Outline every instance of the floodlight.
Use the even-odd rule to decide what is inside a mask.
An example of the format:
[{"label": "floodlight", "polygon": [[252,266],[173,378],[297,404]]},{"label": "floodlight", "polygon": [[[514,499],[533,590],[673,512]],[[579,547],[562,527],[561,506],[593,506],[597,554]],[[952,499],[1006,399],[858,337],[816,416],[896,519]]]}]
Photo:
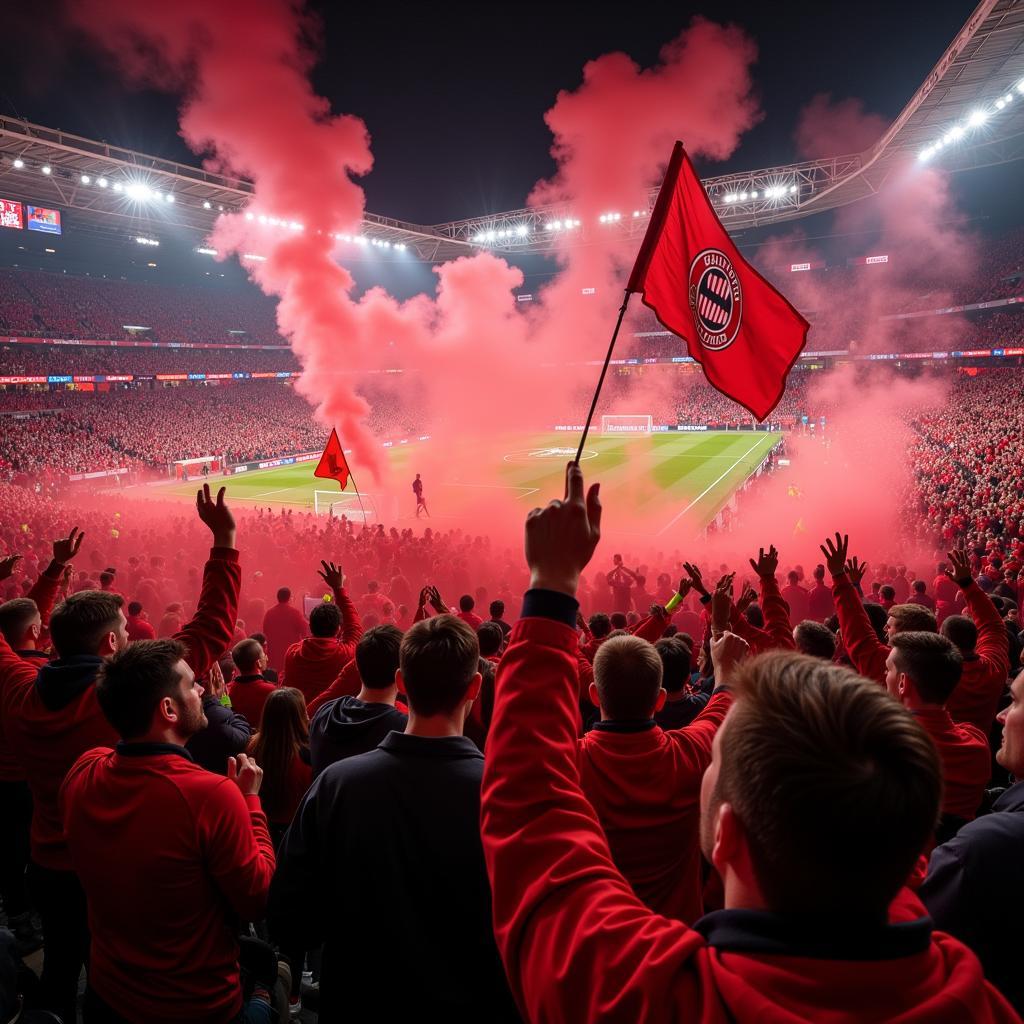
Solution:
[{"label": "floodlight", "polygon": [[204,209],[209,210],[211,209],[211,203],[208,201],[203,201],[202,205]]},{"label": "floodlight", "polygon": [[798,191],[798,187],[796,184],[792,184],[789,189],[790,194],[795,193]]},{"label": "floodlight", "polygon": [[115,182],[112,189],[116,192],[123,192],[123,185],[119,182]]},{"label": "floodlight", "polygon": [[104,189],[108,187],[108,180],[102,177],[97,180],[98,186]]},{"label": "floodlight", "polygon": [[144,201],[150,198],[152,194],[147,186],[139,182],[134,182],[126,186],[124,190],[126,195],[131,199],[135,201]]},{"label": "floodlight", "polygon": [[517,236],[521,237],[525,237],[528,233],[528,227],[525,225],[521,225],[516,228],[516,232]]},{"label": "floodlight", "polygon": [[741,192],[739,196],[739,200],[742,202],[747,200],[748,196],[749,195],[745,192]]},{"label": "floodlight", "polygon": [[964,134],[964,128],[960,125],[956,125],[950,130],[949,136],[954,140],[960,139]]},{"label": "floodlight", "polygon": [[48,165],[43,165],[41,168],[41,172],[45,175],[50,175],[53,169]]},{"label": "floodlight", "polygon": [[173,194],[167,194],[165,197],[166,202],[174,204],[175,198]]},{"label": "floodlight", "polygon": [[91,183],[91,179],[89,175],[83,174],[80,177],[80,183],[84,185],[88,185]]},{"label": "floodlight", "polygon": [[971,112],[967,121],[968,126],[973,127],[981,126],[989,117],[989,112],[980,108]]},{"label": "floodlight", "polygon": [[24,162],[20,157],[13,160],[13,166],[17,169],[22,169],[24,166]]}]

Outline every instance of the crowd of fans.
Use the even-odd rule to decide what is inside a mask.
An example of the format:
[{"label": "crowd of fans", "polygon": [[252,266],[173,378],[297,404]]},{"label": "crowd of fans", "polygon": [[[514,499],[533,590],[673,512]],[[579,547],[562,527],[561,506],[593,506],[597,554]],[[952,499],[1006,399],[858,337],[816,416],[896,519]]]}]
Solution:
[{"label": "crowd of fans", "polygon": [[[75,1021],[79,1002],[86,1022],[264,1021],[406,1019],[413,1012],[451,1021],[658,1019],[697,1011],[704,1020],[821,1019],[841,1004],[844,1020],[1014,1021],[1024,1005],[1014,932],[1021,901],[1011,880],[1024,836],[1024,676],[1008,686],[1020,666],[1019,550],[993,545],[953,546],[938,566],[869,565],[843,535],[823,540],[821,564],[806,571],[767,544],[744,565],[714,566],[686,551],[662,552],[647,563],[600,548],[600,496],[570,467],[564,499],[528,515],[525,554],[460,530],[362,528],[332,517],[231,508],[204,488],[192,513],[153,503],[71,505],[0,483],[0,808],[9,835],[0,869],[0,895],[11,932],[0,946],[0,995]],[[42,946],[42,978],[15,968]],[[971,524],[978,535],[1004,536],[993,520]],[[1003,449],[993,436],[992,466],[1003,472]],[[922,418],[922,443],[942,443]]]}]

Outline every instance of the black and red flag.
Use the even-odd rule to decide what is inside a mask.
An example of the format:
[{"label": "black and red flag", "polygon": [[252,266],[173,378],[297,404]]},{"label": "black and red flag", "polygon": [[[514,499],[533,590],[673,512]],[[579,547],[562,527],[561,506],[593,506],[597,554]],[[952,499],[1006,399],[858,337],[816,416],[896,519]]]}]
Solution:
[{"label": "black and red flag", "polygon": [[702,367],[709,382],[718,390],[749,410],[758,420],[764,420],[781,400],[788,374],[804,346],[809,325],[802,315],[742,257],[721,222],[681,143],[676,143],[640,252],[625,290],[638,293],[664,326],[687,341],[689,353]]},{"label": "black and red flag", "polygon": [[327,444],[314,472],[314,476],[320,478],[334,479],[339,482],[341,490],[345,490],[351,473],[335,428],[332,428]]}]

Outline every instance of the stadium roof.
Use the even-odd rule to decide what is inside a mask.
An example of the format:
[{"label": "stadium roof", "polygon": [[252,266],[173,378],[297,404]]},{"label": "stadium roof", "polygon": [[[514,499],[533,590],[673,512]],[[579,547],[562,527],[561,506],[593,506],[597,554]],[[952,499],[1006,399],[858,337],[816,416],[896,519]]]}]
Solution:
[{"label": "stadium roof", "polygon": [[[865,152],[706,178],[704,182],[724,223],[732,230],[796,219],[858,201],[879,191],[895,170],[913,160],[954,171],[1007,162],[1024,157],[1024,4],[1016,0],[982,0],[930,73],[883,136]],[[0,115],[0,188],[6,197],[74,209],[92,231],[129,237],[173,227],[206,234],[220,211],[242,211],[254,192],[251,183]],[[567,244],[566,231],[574,241],[604,237],[628,238],[643,231],[656,191],[651,192],[645,209],[610,211],[593,224],[581,223],[569,207],[537,207],[431,225],[418,225],[366,212],[359,236],[338,236],[339,244],[409,252],[423,260],[443,260],[485,249],[508,253],[545,253]],[[298,230],[297,225],[271,220],[267,230]]]}]

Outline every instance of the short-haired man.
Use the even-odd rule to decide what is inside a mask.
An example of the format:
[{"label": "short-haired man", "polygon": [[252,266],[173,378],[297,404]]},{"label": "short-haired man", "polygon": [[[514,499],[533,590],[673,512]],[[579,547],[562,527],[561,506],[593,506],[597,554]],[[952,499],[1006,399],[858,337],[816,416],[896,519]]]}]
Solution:
[{"label": "short-haired man", "polygon": [[647,641],[635,636],[611,637],[595,655],[591,701],[600,708],[600,720],[579,742],[579,780],[603,827],[616,864],[640,899],[656,912],[682,920],[695,920],[702,914],[699,827],[700,780],[710,761],[712,740],[729,707],[730,698],[725,691],[716,691],[700,714],[687,727],[665,731],[654,720],[666,702],[661,653]]},{"label": "short-haired man", "polygon": [[129,603],[126,627],[129,642],[146,639],[156,639],[155,629],[146,617],[142,603],[136,600]]},{"label": "short-haired man", "polygon": [[472,595],[466,594],[460,597],[459,602],[459,609],[458,617],[465,622],[475,631],[483,622],[482,618],[474,612],[475,600]]},{"label": "short-haired man", "polygon": [[310,636],[291,646],[286,653],[280,685],[298,688],[303,694],[308,704],[334,681],[348,662],[352,660],[363,629],[359,615],[344,586],[345,580],[341,567],[332,562],[322,561],[322,570],[317,573],[332,590],[333,602],[320,602],[310,613],[309,624]]},{"label": "short-haired man", "polygon": [[821,623],[810,620],[805,620],[793,628],[793,638],[796,650],[800,653],[819,658],[826,661],[832,661],[836,651],[836,637],[828,627]]},{"label": "short-haired man", "polygon": [[800,574],[795,571],[790,571],[787,575],[787,586],[781,589],[781,596],[787,603],[789,607],[789,614],[791,621],[799,622],[807,618],[809,609],[809,591],[800,584]]},{"label": "short-haired man", "polygon": [[84,753],[71,768],[62,786],[65,834],[74,866],[88,899],[91,944],[86,1021],[126,1020],[170,1024],[188,1020],[230,1021],[243,1007],[235,922],[261,919],[275,865],[274,851],[258,795],[262,771],[243,754],[230,762],[227,778],[210,773],[194,763],[184,744],[206,724],[201,701],[203,692],[185,658],[185,647],[175,639],[132,643],[101,667],[96,682],[97,700],[120,739],[115,749],[97,748]]},{"label": "short-haired man", "polygon": [[239,642],[232,648],[231,657],[237,673],[227,686],[227,693],[233,710],[245,717],[254,731],[259,729],[263,707],[269,694],[278,686],[264,676],[263,671],[267,664],[267,656],[263,647],[256,639],[250,637]]},{"label": "short-haired man", "polygon": [[408,717],[396,708],[397,678],[402,631],[394,626],[379,626],[366,631],[356,646],[354,655],[362,687],[356,696],[343,696],[327,702],[318,708],[310,720],[309,733],[311,759],[314,777],[335,762],[376,749],[391,731],[404,732]]},{"label": "short-haired man", "polygon": [[822,622],[834,613],[834,601],[831,587],[825,584],[825,566],[818,564],[813,571],[814,584],[809,592],[808,601],[808,618],[817,622]]},{"label": "short-haired man", "polygon": [[653,645],[662,663],[662,687],[666,693],[664,704],[654,712],[654,721],[662,730],[679,729],[690,724],[706,706],[710,697],[709,693],[693,689],[691,685],[692,663],[692,650],[678,635],[660,639]]},{"label": "short-haired man", "polygon": [[[42,981],[44,1006],[68,1021],[74,1020],[77,986],[87,947],[84,897],[67,848],[59,802],[59,789],[71,765],[87,750],[115,742],[117,736],[96,700],[95,678],[105,660],[128,645],[122,597],[98,591],[78,591],[56,607],[50,619],[51,638],[57,659],[37,670],[20,659],[0,639],[0,706],[11,747],[26,770],[33,797],[32,850],[28,878],[33,901],[41,915],[46,942]],[[201,674],[226,650],[233,632],[241,580],[233,516],[224,502],[224,487],[213,500],[206,485],[197,495],[197,515],[212,533],[213,546],[204,568],[202,589],[195,615],[174,638],[187,648],[186,660],[192,671]]]},{"label": "short-haired man", "polygon": [[963,661],[960,653],[947,638],[935,633],[903,631],[892,636],[892,647],[886,661],[886,689],[912,713],[934,742],[942,760],[943,782],[942,819],[935,835],[940,842],[955,834],[961,826],[975,817],[991,773],[991,757],[987,737],[980,729],[968,723],[955,724],[946,709],[946,703],[960,680]]},{"label": "short-haired man", "polygon": [[[655,914],[638,899],[614,864],[597,814],[582,790],[577,762],[575,587],[600,538],[601,509],[596,485],[585,496],[582,471],[570,462],[564,499],[529,513],[525,531],[531,586],[501,666],[485,768],[481,825],[494,906],[494,931],[517,1002],[526,1019],[558,1024],[607,1020],[699,1019],[705,1024],[774,1019],[820,1020],[837,1010],[848,1020],[1016,1021],[1007,1003],[984,979],[979,962],[960,942],[933,929],[911,896],[893,905],[938,820],[941,769],[933,744],[910,714],[876,686],[837,666],[788,652],[772,652],[715,678],[732,688],[735,703],[714,741],[712,761],[701,787],[702,849],[723,881],[725,910],[704,916],[696,927]],[[732,643],[727,634],[712,642],[712,657]]]},{"label": "short-haired man", "polygon": [[[444,613],[419,622],[406,633],[401,643],[399,681],[409,700],[410,713],[405,733],[390,732],[376,750],[332,764],[315,779],[281,844],[279,869],[272,885],[268,920],[272,934],[283,948],[323,948],[319,1014],[322,1020],[403,1020],[415,1017],[452,1023],[518,1020],[492,938],[489,894],[479,837],[479,790],[484,756],[463,734],[464,722],[481,683],[476,635],[466,622]],[[396,985],[395,964],[401,964],[401,982]],[[358,979],[351,979],[351,965],[358,964]]]},{"label": "short-haired man", "polygon": [[262,631],[267,637],[265,647],[269,664],[275,672],[280,672],[283,666],[286,653],[293,644],[298,643],[307,635],[307,624],[302,612],[291,604],[292,593],[289,587],[282,587],[277,592],[275,605],[266,611],[262,625]]},{"label": "short-haired man", "polygon": [[511,626],[505,621],[504,617],[506,609],[504,600],[495,600],[490,603],[489,609],[490,621],[497,623],[502,631],[504,643],[511,631]]},{"label": "short-haired man", "polygon": [[937,927],[961,939],[980,957],[987,978],[1000,989],[1019,1013],[1024,1014],[1024,977],[1020,962],[1020,922],[1024,916],[1024,891],[1016,881],[1024,848],[1024,673],[1019,674],[1011,687],[1011,704],[997,716],[1003,727],[1001,746],[996,754],[996,761],[1019,781],[1004,791],[993,804],[991,812],[966,825],[956,836],[932,852],[921,897]]}]

